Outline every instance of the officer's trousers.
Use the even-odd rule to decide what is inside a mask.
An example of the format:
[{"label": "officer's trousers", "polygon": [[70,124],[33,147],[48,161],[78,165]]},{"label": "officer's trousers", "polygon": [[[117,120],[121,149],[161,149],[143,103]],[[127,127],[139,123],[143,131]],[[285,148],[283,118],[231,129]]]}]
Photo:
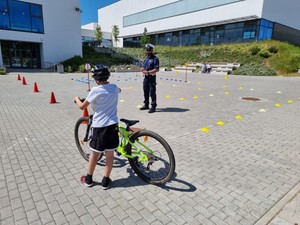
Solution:
[{"label": "officer's trousers", "polygon": [[157,104],[156,87],[156,75],[149,75],[144,77],[143,85],[144,97],[144,104],[145,106],[149,106],[149,97],[151,97],[151,107],[152,107],[156,108]]}]

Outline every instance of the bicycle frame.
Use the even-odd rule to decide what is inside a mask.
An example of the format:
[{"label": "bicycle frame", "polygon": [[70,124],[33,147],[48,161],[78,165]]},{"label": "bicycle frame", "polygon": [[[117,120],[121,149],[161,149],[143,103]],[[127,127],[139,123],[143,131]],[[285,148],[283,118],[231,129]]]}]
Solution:
[{"label": "bicycle frame", "polygon": [[[145,162],[149,161],[148,155],[139,150],[138,145],[142,146],[145,149],[151,154],[154,154],[154,151],[144,144],[138,140],[136,140],[136,144],[130,141],[130,136],[134,133],[141,129],[135,128],[136,129],[128,127],[126,128],[122,127],[119,123],[118,127],[119,129],[119,134],[121,138],[121,140],[118,147],[117,148],[117,152],[118,154],[131,159],[137,157],[132,155],[139,155],[138,160],[140,162]],[[86,134],[83,141],[87,142],[88,140],[89,130],[91,126],[92,122],[92,119],[93,115],[89,115],[89,122],[86,130]],[[132,146],[132,150],[131,155],[127,154],[127,153],[124,148],[128,143]]]},{"label": "bicycle frame", "polygon": [[[121,140],[119,145],[117,149],[117,152],[124,157],[133,159],[135,157],[133,155],[140,155],[142,157],[138,157],[138,161],[142,162],[146,162],[149,161],[147,154],[146,154],[139,150],[137,144],[141,146],[146,149],[149,153],[154,154],[154,151],[152,150],[147,146],[142,143],[138,140],[136,140],[136,144],[130,141],[130,135],[134,134],[132,133],[134,132],[129,129],[127,129],[119,125],[119,133],[121,137]],[[127,154],[127,153],[124,148],[128,143],[132,146],[133,152],[132,150],[131,155]]]}]

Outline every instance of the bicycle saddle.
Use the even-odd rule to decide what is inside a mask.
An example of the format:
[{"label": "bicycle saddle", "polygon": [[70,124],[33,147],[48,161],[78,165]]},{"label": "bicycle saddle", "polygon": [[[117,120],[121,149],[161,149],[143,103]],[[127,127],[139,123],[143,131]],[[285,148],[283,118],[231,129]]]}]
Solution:
[{"label": "bicycle saddle", "polygon": [[119,120],[122,122],[123,122],[128,126],[132,126],[139,122],[139,120],[133,120],[123,119],[123,118]]}]

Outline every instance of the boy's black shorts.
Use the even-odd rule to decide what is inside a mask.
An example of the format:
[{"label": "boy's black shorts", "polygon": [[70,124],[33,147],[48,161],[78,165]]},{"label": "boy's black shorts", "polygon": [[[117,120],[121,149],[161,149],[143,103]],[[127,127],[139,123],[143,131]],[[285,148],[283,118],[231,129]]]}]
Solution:
[{"label": "boy's black shorts", "polygon": [[92,137],[90,141],[90,148],[94,151],[98,152],[102,152],[105,150],[112,150],[112,151],[118,147],[119,143],[118,128],[118,124],[114,124],[106,127],[97,128],[93,128],[92,131]]}]

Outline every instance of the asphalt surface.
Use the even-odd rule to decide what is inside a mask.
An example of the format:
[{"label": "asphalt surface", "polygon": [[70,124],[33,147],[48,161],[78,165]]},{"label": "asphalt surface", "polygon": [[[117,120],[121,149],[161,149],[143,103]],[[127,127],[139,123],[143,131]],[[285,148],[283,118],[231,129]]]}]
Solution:
[{"label": "asphalt surface", "polygon": [[[0,224],[168,224],[241,225],[289,225],[300,224],[300,137],[300,77],[265,77],[231,76],[201,74],[166,72],[160,72],[157,76],[157,86],[158,102],[157,112],[150,114],[138,108],[143,105],[142,76],[138,73],[112,73],[110,81],[117,84],[122,90],[120,95],[118,108],[119,118],[134,119],[141,121],[135,126],[155,131],[165,138],[173,149],[176,160],[176,173],[170,182],[162,186],[158,186],[147,184],[134,174],[126,160],[116,156],[117,165],[112,172],[112,187],[104,192],[99,184],[89,189],[79,182],[80,175],[86,174],[86,163],[77,150],[74,139],[74,127],[76,120],[84,114],[73,102],[74,96],[84,97],[88,94],[87,74],[27,73],[20,73],[20,77],[26,80],[27,85],[22,85],[22,80],[17,80],[18,73],[11,73],[0,77]],[[95,180],[101,182],[103,167],[97,166],[94,176]],[[52,91],[57,103],[50,104]],[[34,93],[35,81],[40,92]],[[91,88],[96,83],[91,82]]]}]

